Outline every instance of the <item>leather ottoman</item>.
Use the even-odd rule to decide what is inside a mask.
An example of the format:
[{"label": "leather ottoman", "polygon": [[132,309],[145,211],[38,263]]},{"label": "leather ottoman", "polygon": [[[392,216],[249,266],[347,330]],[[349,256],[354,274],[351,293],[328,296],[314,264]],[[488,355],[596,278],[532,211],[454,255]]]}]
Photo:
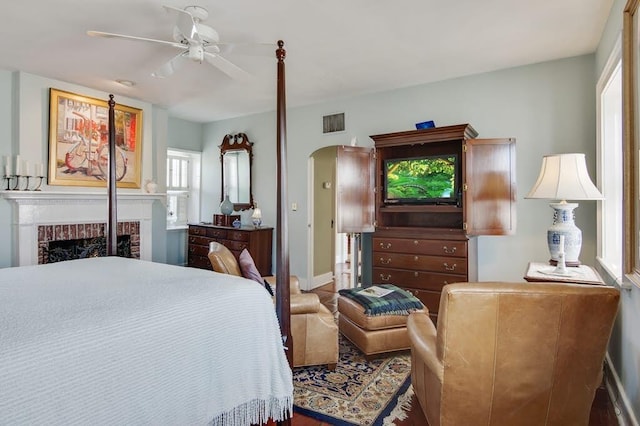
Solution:
[{"label": "leather ottoman", "polygon": [[[410,343],[406,326],[408,315],[388,315],[366,316],[362,306],[350,298],[340,295],[338,299],[338,310],[339,314],[338,321],[340,332],[367,356],[389,352],[410,349]],[[428,310],[424,308],[417,311],[428,314]]]}]

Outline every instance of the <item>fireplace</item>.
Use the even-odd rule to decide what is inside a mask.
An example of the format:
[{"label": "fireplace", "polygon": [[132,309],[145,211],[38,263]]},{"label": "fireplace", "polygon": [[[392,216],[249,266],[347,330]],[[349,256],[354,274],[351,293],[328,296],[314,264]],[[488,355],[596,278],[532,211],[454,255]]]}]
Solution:
[{"label": "fireplace", "polygon": [[[53,241],[61,241],[99,238],[104,237],[108,213],[106,192],[0,191],[0,196],[13,204],[13,252],[12,266],[34,265],[48,261],[49,243]],[[164,194],[151,194],[120,191],[118,194],[117,235],[129,235],[131,257],[146,260],[152,260],[152,230],[153,202],[164,200]]]},{"label": "fireplace", "polygon": [[[89,257],[106,256],[106,242],[105,233],[106,223],[89,223],[83,224],[38,225],[38,264],[51,263],[67,260]],[[140,224],[139,221],[117,222],[117,255],[123,257],[140,258]]]}]

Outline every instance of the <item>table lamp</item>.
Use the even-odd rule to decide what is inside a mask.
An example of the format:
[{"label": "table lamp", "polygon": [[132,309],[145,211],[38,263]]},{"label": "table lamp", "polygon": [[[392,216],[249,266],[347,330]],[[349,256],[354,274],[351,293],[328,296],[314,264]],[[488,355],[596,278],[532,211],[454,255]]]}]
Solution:
[{"label": "table lamp", "polygon": [[252,222],[256,228],[261,226],[262,220],[262,215],[261,210],[258,206],[257,208],[257,203],[258,202],[254,203],[254,208],[252,216]]},{"label": "table lamp", "polygon": [[[573,210],[578,207],[578,203],[567,203],[566,199],[573,200],[600,200],[604,198],[600,192],[590,179],[586,165],[585,154],[579,153],[544,155],[539,177],[526,198],[560,200],[549,204],[554,211],[553,223],[547,231],[547,241],[550,254],[550,264],[557,265],[559,260],[563,259],[566,266],[580,266],[579,256],[582,243],[582,231],[575,225]],[[561,248],[561,239],[564,244]]]}]

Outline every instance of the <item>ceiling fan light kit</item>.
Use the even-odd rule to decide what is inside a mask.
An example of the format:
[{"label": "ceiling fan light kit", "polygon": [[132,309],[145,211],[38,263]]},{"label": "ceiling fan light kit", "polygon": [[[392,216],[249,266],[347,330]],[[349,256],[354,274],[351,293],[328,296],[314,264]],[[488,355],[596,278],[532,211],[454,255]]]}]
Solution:
[{"label": "ceiling fan light kit", "polygon": [[167,5],[163,6],[168,13],[175,16],[176,20],[172,33],[172,37],[174,41],[160,40],[134,36],[96,31],[88,31],[87,35],[108,38],[117,38],[168,45],[183,50],[150,74],[154,77],[163,78],[171,76],[181,65],[187,59],[201,64],[204,60],[230,77],[235,79],[246,80],[250,75],[246,72],[220,55],[221,51],[219,47],[220,41],[218,33],[211,27],[202,23],[208,16],[207,10],[199,6],[191,6],[181,9]]},{"label": "ceiling fan light kit", "polygon": [[131,81],[132,80],[121,79],[117,79],[116,82],[122,85],[127,87],[131,87],[135,86],[135,82]]}]

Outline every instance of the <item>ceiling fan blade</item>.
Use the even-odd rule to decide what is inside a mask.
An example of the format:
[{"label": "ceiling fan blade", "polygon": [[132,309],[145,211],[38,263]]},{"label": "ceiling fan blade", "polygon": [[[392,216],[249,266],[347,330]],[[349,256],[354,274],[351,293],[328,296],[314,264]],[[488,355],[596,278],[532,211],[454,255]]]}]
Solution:
[{"label": "ceiling fan blade", "polygon": [[165,10],[177,20],[175,26],[182,36],[184,38],[190,41],[199,41],[197,25],[193,17],[190,13],[183,9],[181,9],[171,6],[164,5]]},{"label": "ceiling fan blade", "polygon": [[248,73],[229,61],[218,55],[208,52],[204,52],[204,56],[207,61],[214,66],[229,76],[234,79],[246,81],[253,77]]},{"label": "ceiling fan blade", "polygon": [[187,59],[187,52],[186,51],[177,55],[157,69],[157,70],[152,73],[152,77],[163,78],[168,77],[174,73]]},{"label": "ceiling fan blade", "polygon": [[131,40],[138,41],[142,41],[163,44],[179,48],[186,50],[188,47],[182,44],[174,42],[162,40],[152,39],[141,37],[110,33],[97,31],[86,31],[89,36],[109,38],[118,38]]}]

